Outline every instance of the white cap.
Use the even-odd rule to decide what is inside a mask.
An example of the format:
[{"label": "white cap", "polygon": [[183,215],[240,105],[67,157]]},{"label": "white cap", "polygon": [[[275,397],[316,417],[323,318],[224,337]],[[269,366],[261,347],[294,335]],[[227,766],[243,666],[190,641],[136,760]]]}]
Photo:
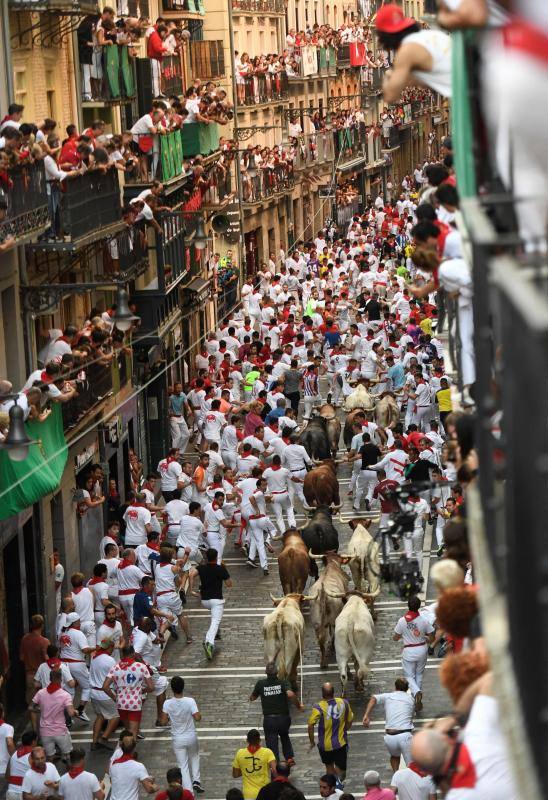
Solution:
[{"label": "white cap", "polygon": [[75,612],[72,612],[68,614],[66,618],[66,622],[64,627],[68,628],[69,627],[76,622],[80,620],[80,616]]}]

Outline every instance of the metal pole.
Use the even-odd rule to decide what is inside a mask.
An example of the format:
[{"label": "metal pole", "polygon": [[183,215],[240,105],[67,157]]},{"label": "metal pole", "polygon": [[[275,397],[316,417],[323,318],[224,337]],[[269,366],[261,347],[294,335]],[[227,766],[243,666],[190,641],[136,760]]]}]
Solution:
[{"label": "metal pole", "polygon": [[[237,195],[240,224],[240,231],[238,243],[239,259],[240,288],[245,280],[245,265],[244,222],[243,199],[241,175],[239,162],[240,160],[239,153],[237,153],[235,166]],[[235,53],[234,30],[232,0],[227,0],[228,6],[229,38],[231,66],[231,77],[234,105],[234,113],[233,130],[236,143],[239,141],[238,132],[238,98],[235,71]]]}]

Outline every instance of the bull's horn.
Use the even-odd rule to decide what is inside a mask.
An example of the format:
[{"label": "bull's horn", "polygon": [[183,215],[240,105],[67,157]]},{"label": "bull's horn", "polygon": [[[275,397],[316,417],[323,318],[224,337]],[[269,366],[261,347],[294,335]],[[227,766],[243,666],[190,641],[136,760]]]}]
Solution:
[{"label": "bull's horn", "polygon": [[324,554],[318,554],[320,555],[315,554],[310,551],[309,552],[309,557],[314,559],[316,560],[320,560],[324,558],[325,557]]},{"label": "bull's horn", "polygon": [[322,459],[317,459],[314,457],[311,458],[312,462],[316,465],[321,465],[322,463]]},{"label": "bull's horn", "polygon": [[340,459],[334,458],[333,461],[335,465],[338,465],[342,463],[346,463],[346,459]]},{"label": "bull's horn", "polygon": [[350,559],[354,557],[354,554],[350,554],[338,553],[339,557],[344,559],[345,558]]},{"label": "bull's horn", "polygon": [[364,600],[369,599],[373,599],[379,595],[380,593],[380,587],[375,591],[377,592],[369,593],[364,593],[362,592],[361,594]]},{"label": "bull's horn", "polygon": [[329,597],[333,599],[341,599],[345,598],[347,594],[346,592],[340,593],[335,593],[327,592],[326,590],[325,594]]},{"label": "bull's horn", "polygon": [[315,510],[316,507],[314,506],[310,506],[305,502],[303,502],[303,508],[307,511],[311,511]]},{"label": "bull's horn", "polygon": [[341,503],[337,505],[333,503],[332,505],[331,503],[331,508],[335,511],[337,511],[341,509],[342,505],[342,503]]},{"label": "bull's horn", "polygon": [[310,601],[316,599],[316,596],[318,595],[301,595],[301,600],[304,601]]},{"label": "bull's horn", "polygon": [[306,523],[300,526],[300,529],[301,531],[308,527],[309,522],[307,521]]},{"label": "bull's horn", "polygon": [[282,601],[284,599],[282,598],[276,598],[273,596],[271,592],[269,592],[271,599],[274,603],[278,603]]}]

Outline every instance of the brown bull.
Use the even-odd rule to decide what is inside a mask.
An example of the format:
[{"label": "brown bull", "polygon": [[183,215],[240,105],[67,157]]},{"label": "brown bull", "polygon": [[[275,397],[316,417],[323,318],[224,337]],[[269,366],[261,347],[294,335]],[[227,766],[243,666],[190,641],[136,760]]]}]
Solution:
[{"label": "brown bull", "polygon": [[306,501],[309,506],[340,506],[341,502],[340,500],[339,485],[336,472],[337,472],[336,462],[330,459],[326,459],[307,473],[304,479],[303,490]]},{"label": "brown bull", "polygon": [[376,405],[375,412],[376,420],[378,425],[383,428],[393,427],[400,421],[400,411],[394,395],[390,392],[386,392]]},{"label": "brown bull", "polygon": [[284,595],[302,593],[306,584],[310,568],[310,561],[307,547],[298,531],[294,529],[289,529],[283,536],[283,546],[281,551],[278,556],[278,563],[280,579],[281,584]]},{"label": "brown bull", "polygon": [[333,646],[335,623],[337,617],[343,608],[343,597],[348,590],[349,579],[340,566],[346,561],[336,554],[331,553],[322,557],[325,567],[317,581],[312,585],[309,595],[304,598],[310,600],[310,617],[317,639],[320,650],[320,666],[324,668],[328,667],[328,655]]},{"label": "brown bull", "polygon": [[344,443],[348,451],[350,448],[351,442],[355,432],[353,428],[354,422],[359,421],[363,423],[366,419],[366,414],[363,408],[357,408],[347,414],[344,427],[343,436]]}]

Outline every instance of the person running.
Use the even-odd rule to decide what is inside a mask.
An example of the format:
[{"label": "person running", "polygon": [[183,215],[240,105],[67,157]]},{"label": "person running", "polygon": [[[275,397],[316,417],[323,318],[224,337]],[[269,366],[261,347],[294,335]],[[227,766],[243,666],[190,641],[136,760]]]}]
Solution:
[{"label": "person running", "polygon": [[181,772],[183,788],[201,795],[205,791],[201,786],[199,746],[195,724],[203,718],[193,697],[184,696],[185,681],[181,676],[176,676],[171,679],[170,685],[174,696],[164,701],[161,718],[163,724],[170,723],[171,727],[172,745],[176,760]]},{"label": "person running", "polygon": [[317,703],[313,705],[308,721],[308,736],[311,750],[316,746],[315,737],[315,726],[318,725],[318,738],[317,745],[321,760],[325,766],[327,774],[333,774],[337,779],[337,788],[342,789],[347,767],[348,741],[348,733],[353,723],[353,713],[347,699],[336,697],[334,687],[329,683],[324,683],[322,687],[322,699]]},{"label": "person running", "polygon": [[428,645],[434,640],[434,627],[419,612],[421,601],[417,596],[411,596],[408,601],[408,612],[399,619],[394,629],[393,641],[403,641],[402,660],[402,666],[404,675],[408,681],[411,694],[414,699],[416,711],[421,711],[423,706],[422,699],[422,682],[428,654]]},{"label": "person running", "polygon": [[304,711],[304,706],[299,700],[295,692],[293,692],[289,681],[278,677],[278,670],[275,662],[268,662],[265,667],[266,677],[257,681],[249,699],[252,703],[260,697],[263,715],[263,727],[266,745],[275,755],[277,763],[279,760],[279,739],[286,764],[293,766],[295,762],[293,747],[289,735],[289,730],[291,726],[291,719],[289,706],[290,702],[300,711]]},{"label": "person running", "polygon": [[200,596],[202,606],[210,610],[210,625],[206,633],[203,645],[208,661],[213,658],[216,640],[221,638],[219,630],[223,615],[225,601],[223,597],[223,585],[230,589],[233,585],[228,571],[223,563],[218,564],[218,552],[213,548],[209,548],[206,552],[206,563],[197,566],[194,574],[198,574],[200,581],[200,592],[192,592],[196,596]]}]

